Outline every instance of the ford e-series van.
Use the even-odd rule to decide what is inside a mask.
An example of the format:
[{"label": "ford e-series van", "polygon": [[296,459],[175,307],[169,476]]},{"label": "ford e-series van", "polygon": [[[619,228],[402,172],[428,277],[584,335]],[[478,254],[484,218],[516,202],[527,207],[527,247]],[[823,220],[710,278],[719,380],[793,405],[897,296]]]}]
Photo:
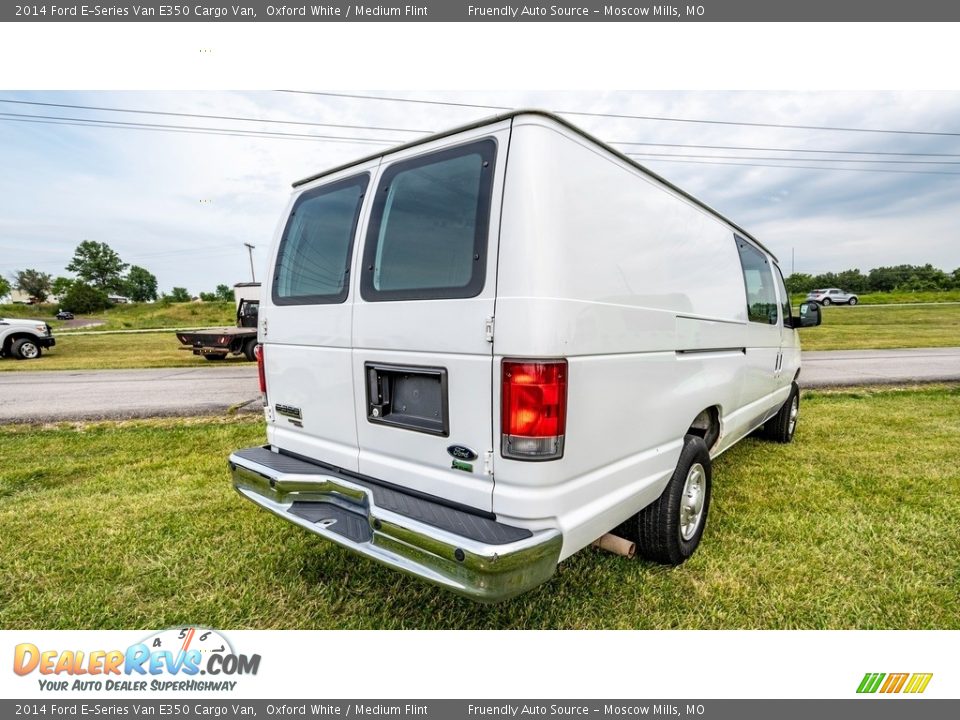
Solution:
[{"label": "ford e-series van", "polygon": [[238,450],[228,458],[236,489],[246,498],[292,523],[367,557],[478,600],[502,600],[546,581],[561,561],[610,532],[633,542],[644,557],[678,565],[693,553],[702,537],[710,505],[712,459],[755,430],[780,443],[792,440],[798,416],[800,351],[796,328],[821,321],[816,303],[804,304],[794,317],[777,260],[751,235],[691,196],[558,117],[536,111],[519,111],[413,142],[297,182],[276,239],[260,305],[258,362],[268,434],[265,446]]}]

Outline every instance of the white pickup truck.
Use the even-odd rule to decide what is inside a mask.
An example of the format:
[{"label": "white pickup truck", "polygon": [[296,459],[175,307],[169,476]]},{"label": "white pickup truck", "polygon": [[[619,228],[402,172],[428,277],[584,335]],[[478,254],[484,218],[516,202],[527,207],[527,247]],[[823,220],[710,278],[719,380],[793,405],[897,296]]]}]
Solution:
[{"label": "white pickup truck", "polygon": [[26,360],[39,358],[43,349],[52,348],[56,343],[51,327],[45,322],[41,320],[6,318],[0,318],[0,356],[17,358]]}]

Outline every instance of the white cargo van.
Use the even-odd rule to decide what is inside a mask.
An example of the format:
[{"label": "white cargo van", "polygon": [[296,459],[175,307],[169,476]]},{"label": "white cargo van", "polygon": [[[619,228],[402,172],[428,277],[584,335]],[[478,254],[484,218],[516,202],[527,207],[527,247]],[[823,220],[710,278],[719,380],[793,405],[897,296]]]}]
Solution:
[{"label": "white cargo van", "polygon": [[780,442],[790,442],[797,422],[800,352],[796,328],[821,321],[815,302],[793,317],[777,260],[753,237],[699,201],[558,117],[540,111],[518,111],[417,141],[299,181],[273,245],[272,262],[260,303],[260,379],[267,425],[267,445],[235,451],[228,461],[239,493],[278,516],[361,554],[478,600],[500,600],[548,580],[559,562],[614,529],[651,559],[676,565],[692,554],[703,533],[710,502],[711,460],[755,429]]}]

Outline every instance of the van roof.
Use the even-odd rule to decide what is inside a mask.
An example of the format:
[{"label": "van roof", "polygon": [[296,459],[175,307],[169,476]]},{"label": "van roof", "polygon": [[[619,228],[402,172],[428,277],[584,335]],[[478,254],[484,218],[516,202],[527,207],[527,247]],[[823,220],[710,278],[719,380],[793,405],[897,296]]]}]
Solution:
[{"label": "van roof", "polygon": [[716,210],[630,157],[556,114],[548,111],[537,109],[518,109],[485,118],[474,122],[422,137],[357,159],[348,163],[342,164],[294,182],[292,187],[296,188],[326,176],[372,160],[469,130],[497,123],[523,115],[533,115],[547,118],[584,138],[657,180],[706,211],[724,222],[768,253],[774,260],[778,261],[774,254],[750,233]]}]

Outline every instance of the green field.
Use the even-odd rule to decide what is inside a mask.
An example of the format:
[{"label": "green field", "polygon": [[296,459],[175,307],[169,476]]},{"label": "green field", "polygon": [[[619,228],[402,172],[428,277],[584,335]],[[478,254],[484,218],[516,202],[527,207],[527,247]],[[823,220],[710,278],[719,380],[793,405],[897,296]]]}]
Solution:
[{"label": "green field", "polygon": [[[933,303],[960,302],[960,289],[952,290],[928,291],[918,291],[914,292],[906,291],[879,292],[863,293],[858,295],[858,304],[867,305]],[[791,296],[792,303],[796,306],[806,299],[806,293],[798,293]]]},{"label": "green field", "polygon": [[939,305],[827,307],[823,309],[822,324],[817,327],[800,330],[801,345],[804,350],[840,350],[927,347],[951,347],[960,346],[960,304],[937,304]]},{"label": "green field", "polygon": [[[830,307],[823,309],[823,322],[819,327],[802,329],[801,343],[804,350],[828,350],[960,346],[960,304],[931,304],[933,305]],[[173,332],[90,334],[72,334],[67,331],[56,332],[57,346],[37,360],[28,362],[0,358],[0,371],[106,369],[211,366],[219,365],[178,349],[180,345]],[[244,358],[231,356],[225,362],[245,362]]]},{"label": "green field", "polygon": [[[115,330],[220,326],[236,324],[235,305],[229,302],[198,302],[166,304],[162,303],[140,303],[118,304],[103,312],[79,316],[79,318],[103,324],[91,329],[102,330]],[[13,305],[0,305],[0,317],[35,318],[44,320],[61,333],[70,332],[64,329],[67,323],[54,318],[60,307],[46,304],[33,306]]]},{"label": "green field", "polygon": [[22,371],[147,368],[222,366],[226,363],[246,363],[244,356],[230,356],[221,362],[212,362],[183,350],[174,332],[122,333],[75,335],[65,333],[55,333],[57,345],[36,360],[26,361],[0,357],[0,372]]},{"label": "green field", "polygon": [[0,597],[0,628],[163,628],[189,623],[221,628],[843,628],[960,629],[960,560],[957,525],[960,501],[960,386],[805,393],[796,441],[786,447],[748,438],[715,463],[714,500],[702,547],[689,562],[675,569],[625,559],[588,548],[562,563],[556,576],[542,587],[501,605],[481,606],[400,575],[347,552],[250,505],[231,490],[224,457],[234,448],[263,442],[263,424],[255,418],[140,421],[0,429]]}]

